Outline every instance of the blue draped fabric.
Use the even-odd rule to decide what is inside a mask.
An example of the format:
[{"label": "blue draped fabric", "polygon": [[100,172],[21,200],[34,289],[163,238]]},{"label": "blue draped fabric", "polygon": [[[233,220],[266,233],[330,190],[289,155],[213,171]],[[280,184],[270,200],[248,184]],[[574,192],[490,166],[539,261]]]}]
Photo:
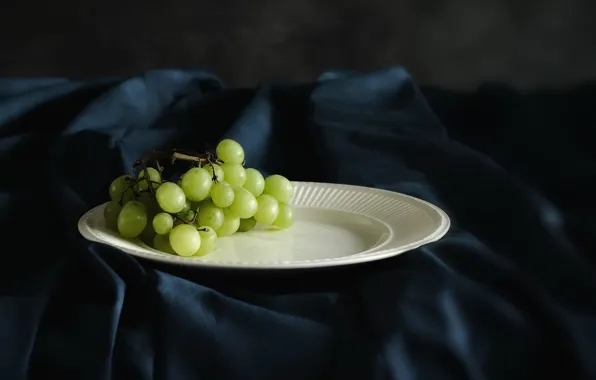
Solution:
[{"label": "blue draped fabric", "polygon": [[[557,93],[520,94],[497,86],[469,94],[418,88],[404,69],[393,68],[371,73],[329,72],[312,84],[263,83],[256,89],[229,89],[213,74],[197,70],[157,70],[126,79],[114,78],[83,82],[60,79],[0,79],[0,232],[2,239],[0,270],[0,379],[217,379],[391,379],[524,380],[558,376],[563,379],[596,379],[596,275],[594,263],[596,157],[595,153],[596,90],[588,87]],[[226,136],[237,140],[245,146],[247,162],[266,173],[281,173],[294,180],[348,183],[399,191],[433,202],[448,212],[454,225],[443,240],[389,260],[345,268],[271,273],[187,269],[148,262],[81,238],[76,227],[77,219],[91,207],[106,201],[109,181],[130,169],[132,163],[145,149],[181,147],[199,149]]]}]

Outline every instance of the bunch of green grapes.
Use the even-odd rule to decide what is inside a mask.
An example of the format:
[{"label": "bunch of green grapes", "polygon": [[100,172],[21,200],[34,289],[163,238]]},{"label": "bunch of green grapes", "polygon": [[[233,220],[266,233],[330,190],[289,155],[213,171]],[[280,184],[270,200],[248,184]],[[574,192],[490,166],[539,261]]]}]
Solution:
[{"label": "bunch of green grapes", "polygon": [[136,177],[125,175],[119,177],[111,183],[109,191],[111,201],[105,206],[104,213],[106,225],[115,230],[124,238],[140,238],[146,243],[163,252],[187,257],[204,255],[214,250],[217,238],[251,230],[258,224],[284,229],[291,227],[293,223],[293,210],[288,203],[293,196],[294,190],[292,183],[282,175],[271,175],[266,178],[255,168],[244,168],[244,149],[238,142],[225,138],[216,147],[216,159],[194,157],[199,165],[191,168],[175,182],[165,181],[160,170],[150,167],[142,168]]}]

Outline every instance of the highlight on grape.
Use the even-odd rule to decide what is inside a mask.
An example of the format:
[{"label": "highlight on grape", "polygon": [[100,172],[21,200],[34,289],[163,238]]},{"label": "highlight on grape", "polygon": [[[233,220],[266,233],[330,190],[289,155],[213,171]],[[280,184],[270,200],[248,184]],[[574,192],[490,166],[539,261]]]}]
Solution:
[{"label": "highlight on grape", "polygon": [[[202,256],[211,252],[216,248],[217,238],[250,231],[259,224],[280,229],[290,228],[293,223],[293,212],[289,202],[295,192],[292,183],[283,176],[275,174],[266,178],[255,168],[245,168],[244,149],[238,142],[225,138],[217,146],[214,154],[208,151],[200,154],[184,150],[160,151],[152,150],[144,154],[133,166],[136,176],[123,175],[115,179],[109,186],[110,201],[104,208],[105,226],[116,231],[124,238],[139,238],[155,249],[165,253],[188,257]],[[176,161],[188,163],[190,167],[181,176],[166,179],[164,165],[173,165]]]}]

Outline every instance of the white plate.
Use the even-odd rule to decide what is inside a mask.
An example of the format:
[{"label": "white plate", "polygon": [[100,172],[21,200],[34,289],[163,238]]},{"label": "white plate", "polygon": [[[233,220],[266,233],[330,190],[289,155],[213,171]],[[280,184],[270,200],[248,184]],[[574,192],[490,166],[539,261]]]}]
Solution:
[{"label": "white plate", "polygon": [[129,240],[122,238],[117,233],[106,228],[103,218],[103,205],[97,206],[81,217],[78,224],[79,232],[88,240],[109,245],[132,255],[162,262],[187,266],[251,269],[282,269],[323,267],[362,263],[391,257],[435,241],[444,236],[449,229],[450,221],[446,213],[432,204],[410,196],[384,190],[356,186],[322,183],[294,182],[295,194],[291,202],[294,208],[295,222],[289,230],[273,230],[259,229],[218,239],[216,251],[201,257],[189,258],[160,253],[137,239]]}]

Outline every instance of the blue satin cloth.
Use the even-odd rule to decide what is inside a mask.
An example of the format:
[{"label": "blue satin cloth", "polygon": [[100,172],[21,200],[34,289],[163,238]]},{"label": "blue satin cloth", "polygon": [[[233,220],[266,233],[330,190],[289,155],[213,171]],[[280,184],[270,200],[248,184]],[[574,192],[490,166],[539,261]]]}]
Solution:
[{"label": "blue satin cloth", "polygon": [[[309,84],[263,82],[258,88],[228,90],[216,76],[200,70],[158,70],[129,78],[79,82],[62,79],[0,79],[0,232],[2,239],[0,270],[0,379],[189,379],[288,379],[433,379],[524,380],[558,376],[567,379],[596,379],[596,284],[594,230],[596,163],[594,152],[596,90],[583,89],[525,95],[495,86],[468,95],[417,87],[405,70],[394,68],[371,73],[329,72]],[[110,180],[129,170],[134,160],[146,149],[180,147],[198,150],[225,137],[236,139],[245,146],[247,162],[266,173],[281,173],[292,179],[366,185],[405,193],[433,202],[448,212],[454,225],[445,239],[392,259],[352,267],[280,273],[246,273],[171,267],[134,258],[107,246],[86,242],[77,232],[76,221],[88,209],[107,200]]]}]

